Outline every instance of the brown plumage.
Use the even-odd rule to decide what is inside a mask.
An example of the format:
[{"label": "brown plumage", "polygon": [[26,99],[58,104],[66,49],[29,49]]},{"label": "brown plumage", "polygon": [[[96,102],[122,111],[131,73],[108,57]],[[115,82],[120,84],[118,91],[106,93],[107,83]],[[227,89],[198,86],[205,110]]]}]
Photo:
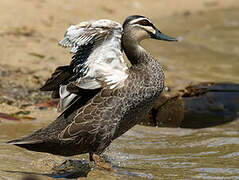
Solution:
[{"label": "brown plumage", "polygon": [[157,59],[156,59],[141,47],[140,42],[142,39],[151,38],[170,41],[176,41],[176,39],[163,34],[146,18],[142,16],[130,16],[125,20],[121,39],[122,47],[128,58],[133,65],[127,70],[128,74],[127,78],[122,80],[117,86],[113,88],[102,81],[101,87],[93,89],[83,89],[78,86],[79,81],[73,78],[74,72],[72,66],[64,66],[57,68],[50,78],[40,90],[54,91],[54,97],[60,97],[58,92],[61,85],[67,85],[67,91],[76,95],[77,98],[71,102],[70,106],[53,122],[48,126],[39,130],[28,136],[7,142],[33,151],[45,152],[65,156],[70,156],[85,153],[89,153],[92,158],[93,154],[99,155],[109,146],[112,141],[130,129],[144,117],[152,107],[159,97],[164,87],[164,74],[161,66]]}]

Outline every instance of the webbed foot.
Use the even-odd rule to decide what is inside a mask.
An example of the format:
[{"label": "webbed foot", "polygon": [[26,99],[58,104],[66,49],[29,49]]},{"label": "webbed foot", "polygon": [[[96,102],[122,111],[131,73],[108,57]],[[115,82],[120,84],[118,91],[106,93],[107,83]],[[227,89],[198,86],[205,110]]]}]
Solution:
[{"label": "webbed foot", "polygon": [[117,172],[117,170],[112,168],[113,167],[109,165],[104,162],[100,156],[100,155],[95,154],[93,153],[91,157],[93,161],[94,161],[96,165],[106,170],[113,172]]}]

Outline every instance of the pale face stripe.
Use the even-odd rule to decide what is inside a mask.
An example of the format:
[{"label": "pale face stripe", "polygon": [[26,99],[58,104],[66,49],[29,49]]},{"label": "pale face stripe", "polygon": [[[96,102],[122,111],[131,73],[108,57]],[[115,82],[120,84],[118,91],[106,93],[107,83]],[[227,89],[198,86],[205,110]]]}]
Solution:
[{"label": "pale face stripe", "polygon": [[145,20],[149,21],[150,23],[152,22],[148,19],[144,17],[140,18],[138,18],[133,20],[128,23],[130,24],[134,24],[138,22],[138,21]]},{"label": "pale face stripe", "polygon": [[132,25],[135,26],[136,26],[141,28],[145,30],[154,34],[156,33],[155,29],[153,27],[149,26],[144,26],[137,24]]},{"label": "pale face stripe", "polygon": [[150,26],[140,26],[149,32],[153,33],[154,35],[156,33],[155,29]]}]

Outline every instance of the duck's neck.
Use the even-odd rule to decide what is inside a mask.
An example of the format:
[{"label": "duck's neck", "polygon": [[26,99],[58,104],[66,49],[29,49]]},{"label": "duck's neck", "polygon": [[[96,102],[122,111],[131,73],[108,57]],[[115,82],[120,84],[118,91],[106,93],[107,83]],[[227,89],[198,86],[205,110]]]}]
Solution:
[{"label": "duck's neck", "polygon": [[123,36],[122,37],[122,46],[127,57],[131,63],[132,65],[136,65],[142,63],[144,58],[142,58],[143,54],[147,52],[141,47],[139,42],[135,39],[133,34],[130,33],[132,32],[124,32]]}]

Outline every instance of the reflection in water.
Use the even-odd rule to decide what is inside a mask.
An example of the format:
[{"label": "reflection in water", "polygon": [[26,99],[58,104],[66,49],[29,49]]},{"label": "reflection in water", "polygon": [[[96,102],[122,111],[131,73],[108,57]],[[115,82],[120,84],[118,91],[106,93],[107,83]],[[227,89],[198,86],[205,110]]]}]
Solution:
[{"label": "reflection in water", "polygon": [[23,180],[40,180],[36,177],[31,175],[32,176],[27,176],[22,179]]},{"label": "reflection in water", "polygon": [[[192,129],[170,128],[157,128],[137,126],[115,141],[112,144],[106,154],[113,159],[111,161],[118,171],[118,173],[111,173],[100,170],[94,169],[87,174],[88,179],[114,179],[118,178],[127,179],[229,179],[239,179],[239,167],[238,163],[239,155],[239,120],[234,122],[217,127],[191,130]],[[161,46],[145,42],[145,44],[152,54],[158,55],[165,66],[168,84],[180,83],[185,79],[189,81],[226,81],[239,82],[239,42],[237,37],[239,37],[239,25],[238,8],[229,10],[223,10],[184,17],[175,16],[159,20],[161,21],[175,22],[167,27],[175,32],[183,37],[183,41],[175,44],[165,43]],[[63,157],[52,156],[41,153],[31,152],[9,145],[1,144],[0,149],[0,170],[9,170],[0,172],[0,179],[20,179],[25,176],[19,173],[9,173],[9,171],[34,172],[47,175],[47,177],[38,176],[39,180],[44,179],[52,179],[51,168],[47,168],[46,162],[39,166],[38,162],[45,159],[47,155],[52,161],[56,162],[65,161]],[[2,122],[0,128],[0,138],[2,142],[25,135],[49,123],[53,119],[50,117],[39,119],[33,122],[9,123]],[[86,155],[75,156],[74,159],[79,159],[88,158]],[[186,23],[186,27],[181,25]],[[169,30],[162,29],[164,32]]]},{"label": "reflection in water", "polygon": [[26,175],[23,179],[25,180],[38,179],[36,176],[43,176],[55,178],[60,178],[71,179],[81,177],[87,177],[87,174],[90,172],[91,168],[88,162],[80,160],[67,160],[59,166],[55,167],[52,168],[53,172],[51,173],[42,173],[44,174],[31,172],[15,171],[6,171],[4,172],[12,173],[16,173]]}]

